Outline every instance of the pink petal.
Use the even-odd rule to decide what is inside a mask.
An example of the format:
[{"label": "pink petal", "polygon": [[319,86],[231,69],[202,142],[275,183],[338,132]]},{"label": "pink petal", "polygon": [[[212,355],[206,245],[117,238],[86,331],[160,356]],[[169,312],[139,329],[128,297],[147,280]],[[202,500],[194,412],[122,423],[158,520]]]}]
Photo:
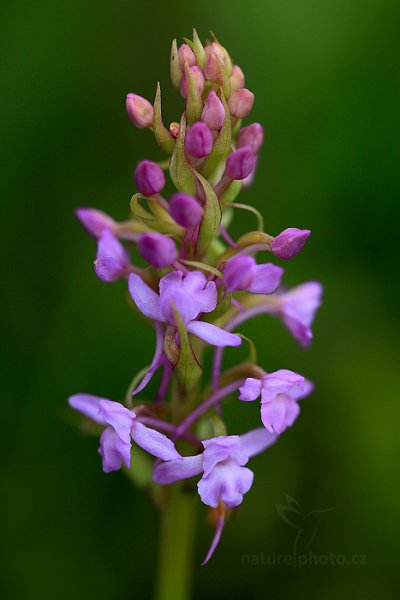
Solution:
[{"label": "pink petal", "polygon": [[185,457],[159,464],[155,467],[153,473],[153,479],[156,483],[163,484],[169,484],[180,480],[189,478],[199,474],[202,472],[203,455],[199,454],[200,455]]},{"label": "pink petal", "polygon": [[163,460],[168,461],[181,458],[181,455],[177,451],[173,442],[163,434],[136,421],[133,424],[131,433],[132,437],[136,444],[151,454]]},{"label": "pink petal", "polygon": [[240,436],[241,449],[249,458],[262,452],[277,441],[278,437],[277,433],[272,433],[268,431],[263,427],[261,427]]},{"label": "pink petal", "polygon": [[269,294],[275,291],[280,284],[284,269],[271,263],[261,265],[257,265],[254,279],[248,289],[251,292],[259,294]]},{"label": "pink petal", "polygon": [[216,326],[206,322],[200,321],[192,321],[187,324],[187,331],[195,335],[210,344],[216,346],[224,347],[225,346],[238,346],[242,343],[242,339],[237,335],[228,332]]},{"label": "pink petal", "polygon": [[160,297],[145,283],[141,277],[136,274],[131,273],[129,277],[128,284],[129,292],[134,302],[142,313],[149,318],[154,320],[163,321],[163,318],[160,311]]},{"label": "pink petal", "polygon": [[209,549],[205,558],[201,564],[201,566],[206,565],[212,556],[218,545],[223,531],[224,525],[224,516],[218,518],[216,526],[216,530]]},{"label": "pink petal", "polygon": [[247,378],[243,386],[239,388],[240,393],[239,400],[246,401],[254,401],[260,396],[261,392],[261,380],[254,378]]},{"label": "pink petal", "polygon": [[69,405],[74,409],[80,412],[94,421],[103,425],[106,425],[106,422],[103,417],[99,412],[100,406],[100,402],[106,399],[104,399],[93,395],[85,394],[78,394],[71,396],[68,400]]}]

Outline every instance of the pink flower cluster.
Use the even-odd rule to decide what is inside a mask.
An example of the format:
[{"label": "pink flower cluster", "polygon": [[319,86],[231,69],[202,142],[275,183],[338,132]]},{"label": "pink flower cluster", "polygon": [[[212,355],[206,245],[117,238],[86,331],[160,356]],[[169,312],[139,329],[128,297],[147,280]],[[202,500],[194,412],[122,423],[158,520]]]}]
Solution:
[{"label": "pink flower cluster", "polygon": [[[202,44],[194,30],[193,41],[178,46],[174,40],[171,53],[171,80],[185,101],[185,109],[179,120],[166,127],[162,119],[160,86],[153,103],[134,93],[127,94],[126,107],[130,119],[136,127],[151,130],[169,159],[160,163],[145,159],[138,163],[133,175],[137,190],[131,201],[131,218],[119,223],[103,212],[93,208],[78,208],[76,215],[89,234],[98,241],[94,268],[96,275],[104,282],[126,280],[132,302],[156,331],[156,346],[152,363],[131,388],[128,406],[87,394],[75,394],[69,398],[70,406],[103,427],[99,449],[105,473],[129,467],[132,441],[154,457],[153,481],[161,486],[199,475],[198,490],[201,501],[212,509],[238,506],[253,484],[253,472],[245,466],[250,458],[269,447],[297,418],[300,410],[299,401],[311,392],[312,384],[301,375],[285,369],[270,373],[247,361],[226,372],[222,369],[224,348],[241,346],[244,337],[236,330],[245,321],[262,313],[269,313],[279,318],[303,348],[311,343],[313,318],[321,302],[322,286],[317,282],[307,282],[289,290],[282,288],[283,267],[263,260],[256,261],[255,255],[268,252],[279,259],[292,259],[303,247],[311,231],[289,227],[275,237],[263,231],[261,226],[233,240],[222,221],[222,216],[247,207],[235,201],[242,189],[250,185],[264,138],[264,128],[257,122],[242,127],[242,120],[251,113],[255,95],[246,87],[243,71],[231,59],[225,48],[216,40]],[[221,415],[221,402],[239,391],[238,400],[253,401],[261,397],[260,427],[247,433],[229,434]],[[157,393],[146,400],[139,397],[160,368],[162,372]],[[205,385],[204,354],[208,347],[214,347],[210,387]],[[176,411],[176,403],[168,396],[175,393],[191,408]],[[205,562],[209,559],[217,544],[223,527],[222,518]],[[220,424],[214,435],[204,436],[211,417]],[[164,192],[168,174],[176,190],[170,198]],[[193,446],[193,454],[181,451],[182,439]]]}]

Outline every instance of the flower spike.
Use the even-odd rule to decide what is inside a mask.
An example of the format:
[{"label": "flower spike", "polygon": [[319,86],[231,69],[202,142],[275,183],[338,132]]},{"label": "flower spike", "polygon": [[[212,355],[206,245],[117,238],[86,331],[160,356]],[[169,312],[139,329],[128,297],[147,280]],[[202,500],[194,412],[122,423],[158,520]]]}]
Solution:
[{"label": "flower spike", "polygon": [[[254,473],[247,466],[252,457],[268,449],[298,418],[301,402],[314,388],[306,378],[287,368],[268,373],[256,363],[257,355],[253,341],[237,331],[248,319],[267,313],[277,316],[303,348],[312,341],[312,324],[322,296],[322,284],[311,280],[287,291],[282,284],[284,268],[257,255],[267,251],[273,259],[288,260],[300,253],[311,233],[309,229],[287,228],[275,237],[265,232],[263,215],[238,195],[251,185],[262,158],[259,153],[264,141],[264,127],[259,123],[242,122],[253,109],[255,93],[245,85],[245,75],[213,33],[204,46],[194,28],[192,39],[171,42],[170,73],[177,99],[169,126],[163,122],[159,82],[153,104],[139,94],[128,93],[125,108],[134,126],[153,132],[156,142],[168,157],[164,161],[140,160],[134,171],[135,188],[130,203],[131,215],[121,223],[96,208],[77,208],[76,217],[97,244],[94,272],[103,282],[126,281],[129,303],[155,330],[155,347],[150,366],[137,368],[125,396],[126,405],[86,393],[70,396],[69,405],[101,429],[99,450],[104,472],[130,469],[129,478],[145,489],[160,511],[181,495],[195,494],[196,488],[177,483],[197,476],[197,499],[209,508],[215,531],[202,565],[208,563],[220,542],[227,515],[238,508],[253,485]],[[261,427],[244,433],[230,432],[222,414],[222,403],[230,399],[236,411],[246,410],[242,403],[260,399]],[[246,209],[257,216],[257,230],[235,236],[230,226],[233,217],[241,213],[233,208]],[[248,358],[226,371],[222,367],[225,348],[229,347],[233,362],[244,339],[251,346]],[[143,450],[131,469],[131,448],[135,444]],[[210,381],[204,367],[213,351]],[[132,345],[139,348],[141,336],[133,332]],[[176,483],[173,493],[163,493],[161,487]],[[187,526],[182,520],[165,530]],[[190,594],[177,591],[179,598]]]}]

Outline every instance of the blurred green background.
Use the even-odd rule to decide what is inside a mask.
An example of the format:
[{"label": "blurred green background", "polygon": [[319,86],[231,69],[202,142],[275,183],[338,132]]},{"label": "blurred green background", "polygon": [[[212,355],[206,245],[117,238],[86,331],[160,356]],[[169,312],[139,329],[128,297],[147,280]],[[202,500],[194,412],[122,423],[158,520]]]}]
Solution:
[{"label": "blurred green background", "polygon": [[[182,106],[169,81],[169,51],[172,37],[190,35],[194,25],[204,40],[211,28],[246,73],[247,84],[257,97],[251,119],[265,124],[266,136],[255,185],[241,197],[265,214],[267,231],[274,234],[291,225],[314,231],[304,251],[286,266],[286,282],[292,285],[311,278],[323,281],[326,299],[314,326],[315,342],[303,353],[278,322],[263,316],[241,329],[258,343],[261,364],[269,370],[285,367],[304,373],[317,383],[316,393],[303,403],[301,418],[270,451],[254,459],[255,483],[237,515],[229,523],[215,557],[205,569],[199,567],[212,534],[200,510],[196,558],[194,598],[393,598],[398,570],[399,510],[398,286],[398,221],[399,101],[398,2],[387,0],[317,0],[165,2],[50,0],[44,2],[2,1],[1,6],[1,181],[3,297],[2,324],[3,370],[2,536],[6,551],[1,562],[3,598],[124,600],[150,597],[154,581],[156,523],[146,499],[119,473],[106,476],[101,471],[96,439],[82,435],[74,426],[65,400],[72,392],[85,391],[120,400],[133,374],[151,358],[154,335],[132,315],[124,300],[125,283],[105,285],[93,275],[94,241],[87,237],[72,214],[77,205],[96,206],[118,218],[125,218],[133,190],[132,170],[140,158],[163,158],[149,132],[134,130],[124,110],[125,93],[132,91],[152,99],[158,78],[164,89],[165,121],[178,119]],[[302,568],[261,563],[292,552],[297,532],[279,517],[275,505],[285,503],[285,493],[294,498],[307,513],[326,508],[310,548],[315,555],[365,556],[363,565],[308,564]],[[235,432],[257,423],[257,406],[232,405],[226,410]],[[252,217],[243,215],[233,234],[253,226]]]}]

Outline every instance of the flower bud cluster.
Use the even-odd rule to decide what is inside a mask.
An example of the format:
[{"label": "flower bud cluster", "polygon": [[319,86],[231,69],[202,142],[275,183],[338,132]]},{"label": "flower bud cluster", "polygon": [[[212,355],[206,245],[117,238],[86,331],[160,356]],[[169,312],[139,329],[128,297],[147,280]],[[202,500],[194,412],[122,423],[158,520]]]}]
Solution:
[{"label": "flower bud cluster", "polygon": [[[250,115],[254,102],[254,93],[246,88],[243,70],[233,62],[226,49],[215,39],[203,45],[194,30],[193,40],[171,45],[171,81],[184,100],[184,112],[167,127],[162,120],[160,85],[153,104],[135,93],[129,93],[126,99],[127,114],[135,127],[152,130],[160,147],[167,155],[167,161],[140,160],[132,174],[137,190],[130,201],[131,215],[127,221],[118,222],[97,209],[81,208],[76,211],[77,218],[98,243],[94,271],[103,282],[126,280],[131,300],[146,321],[153,325],[156,335],[156,346],[152,362],[143,376],[142,365],[138,365],[139,376],[130,388],[127,406],[86,394],[76,394],[69,399],[71,407],[105,427],[100,440],[100,452],[106,472],[129,466],[132,440],[156,459],[152,481],[162,486],[183,479],[200,475],[198,490],[201,501],[212,508],[237,507],[253,483],[253,473],[245,465],[252,456],[266,449],[295,421],[299,413],[298,401],[311,392],[312,384],[300,375],[284,368],[269,374],[249,358],[226,373],[223,369],[223,348],[240,346],[245,338],[235,330],[245,321],[265,312],[277,316],[303,348],[311,342],[314,315],[321,302],[322,287],[318,282],[308,282],[288,291],[281,289],[284,267],[265,260],[264,252],[286,261],[299,253],[310,234],[309,229],[287,228],[276,236],[264,232],[261,216],[255,208],[236,202],[237,196],[253,177],[264,138],[264,129],[257,121],[242,127],[242,120]],[[242,401],[261,399],[260,428],[238,435],[228,435],[219,410],[220,404],[232,394]],[[247,208],[258,216],[258,228],[232,240],[222,216]],[[204,353],[213,347],[211,382],[202,386]],[[146,401],[141,394],[160,368],[162,372],[158,392]],[[167,402],[168,393],[179,395],[179,402]],[[167,181],[176,187],[171,195],[166,193]],[[193,455],[187,456],[188,443],[193,445]],[[206,561],[217,545],[215,540]],[[210,391],[203,398],[201,389]],[[185,439],[185,453],[180,447]]]}]

